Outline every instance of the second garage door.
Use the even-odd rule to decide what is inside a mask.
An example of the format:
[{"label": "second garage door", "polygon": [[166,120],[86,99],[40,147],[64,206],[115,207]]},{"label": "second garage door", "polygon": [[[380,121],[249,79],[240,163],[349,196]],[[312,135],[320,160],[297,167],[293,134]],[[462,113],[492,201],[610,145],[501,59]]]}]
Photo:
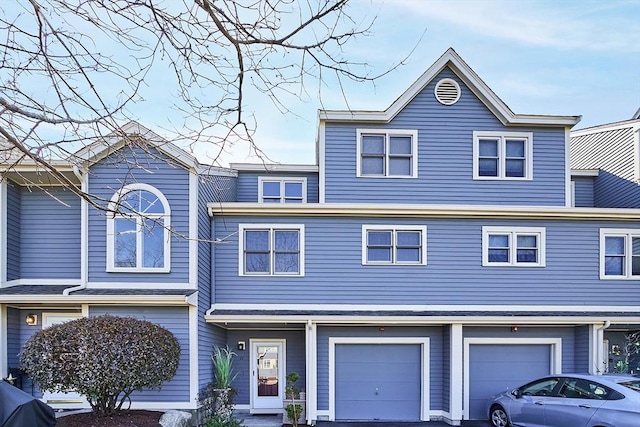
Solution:
[{"label": "second garage door", "polygon": [[413,344],[337,344],[335,348],[335,420],[392,420],[413,421],[420,420],[421,402],[421,368],[422,352],[421,345]]},{"label": "second garage door", "polygon": [[512,389],[531,380],[551,373],[551,346],[540,344],[474,344],[469,347],[469,419],[487,419],[487,405],[491,396],[506,390],[507,388]]}]

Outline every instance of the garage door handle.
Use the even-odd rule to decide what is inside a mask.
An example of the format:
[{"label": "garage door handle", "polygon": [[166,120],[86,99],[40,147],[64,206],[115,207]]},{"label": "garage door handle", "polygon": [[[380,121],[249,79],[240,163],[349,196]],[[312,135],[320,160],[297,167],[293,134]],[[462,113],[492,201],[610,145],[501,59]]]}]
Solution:
[{"label": "garage door handle", "polygon": [[544,405],[544,402],[542,401],[536,401],[535,404],[538,405]]},{"label": "garage door handle", "polygon": [[578,405],[578,407],[583,408],[590,409],[591,407],[591,405],[587,404],[582,404]]}]

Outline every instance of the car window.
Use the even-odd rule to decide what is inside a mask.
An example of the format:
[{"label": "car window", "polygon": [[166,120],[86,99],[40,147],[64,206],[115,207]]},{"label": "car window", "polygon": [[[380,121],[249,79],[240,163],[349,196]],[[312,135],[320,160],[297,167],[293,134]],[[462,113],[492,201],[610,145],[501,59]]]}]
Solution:
[{"label": "car window", "polygon": [[523,386],[520,390],[522,395],[539,396],[551,396],[554,389],[559,382],[559,378],[546,378]]},{"label": "car window", "polygon": [[572,398],[590,399],[599,400],[608,400],[613,391],[612,389],[595,382],[589,380],[574,378],[568,378],[563,385],[559,393],[559,397]]},{"label": "car window", "polygon": [[632,390],[634,390],[638,392],[640,392],[640,380],[632,380],[634,381],[630,381],[620,382],[619,384]]}]

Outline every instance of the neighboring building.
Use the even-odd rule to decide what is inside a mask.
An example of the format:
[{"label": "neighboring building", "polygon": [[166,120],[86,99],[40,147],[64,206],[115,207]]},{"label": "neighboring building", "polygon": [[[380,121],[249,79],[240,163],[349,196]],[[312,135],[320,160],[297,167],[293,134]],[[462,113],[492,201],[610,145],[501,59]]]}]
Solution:
[{"label": "neighboring building", "polygon": [[[640,329],[640,209],[625,205],[600,207],[595,184],[583,186],[580,180],[599,181],[605,169],[601,162],[569,164],[569,132],[580,117],[514,114],[453,50],[449,50],[385,111],[320,111],[316,165],[271,165],[233,164],[230,170],[200,166],[192,157],[133,122],[125,127],[128,134],[140,136],[112,144],[102,140],[78,153],[84,168],[61,163],[58,169],[103,207],[123,203],[141,214],[134,223],[119,214],[96,209],[67,189],[56,184],[33,186],[29,181],[51,178],[25,163],[6,171],[0,193],[0,323],[0,373],[17,366],[20,347],[39,328],[72,317],[111,313],[140,317],[164,325],[177,335],[184,350],[178,375],[161,390],[133,395],[133,407],[195,409],[197,392],[212,379],[210,356],[212,346],[230,346],[235,352],[237,406],[255,413],[282,411],[285,373],[297,371],[305,388],[308,420],[444,420],[457,425],[461,420],[486,418],[485,405],[490,395],[543,374],[580,371],[606,372],[614,343],[619,347],[625,332]],[[76,397],[43,395],[44,400],[72,400]],[[37,325],[26,325],[27,315],[38,315]],[[166,227],[142,227],[151,219]],[[21,387],[31,391],[27,377]]]}]

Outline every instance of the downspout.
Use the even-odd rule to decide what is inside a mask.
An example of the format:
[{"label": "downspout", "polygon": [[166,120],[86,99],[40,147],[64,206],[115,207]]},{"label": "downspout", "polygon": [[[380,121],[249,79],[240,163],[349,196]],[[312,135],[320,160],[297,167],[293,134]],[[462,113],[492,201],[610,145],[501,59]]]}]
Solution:
[{"label": "downspout", "polygon": [[601,375],[602,371],[597,367],[602,366],[606,366],[607,361],[605,361],[605,357],[603,345],[604,343],[604,330],[610,327],[611,323],[610,320],[606,320],[602,326],[596,329],[596,348],[595,375]]},{"label": "downspout", "polygon": [[[87,254],[88,250],[87,221],[88,217],[87,212],[88,212],[86,200],[81,199],[81,284],[77,286],[64,289],[62,295],[66,296],[73,292],[86,289],[88,280]],[[81,190],[85,195],[87,192],[87,181],[86,183],[87,174],[76,165],[73,165],[73,172],[80,181],[81,183]]]}]

